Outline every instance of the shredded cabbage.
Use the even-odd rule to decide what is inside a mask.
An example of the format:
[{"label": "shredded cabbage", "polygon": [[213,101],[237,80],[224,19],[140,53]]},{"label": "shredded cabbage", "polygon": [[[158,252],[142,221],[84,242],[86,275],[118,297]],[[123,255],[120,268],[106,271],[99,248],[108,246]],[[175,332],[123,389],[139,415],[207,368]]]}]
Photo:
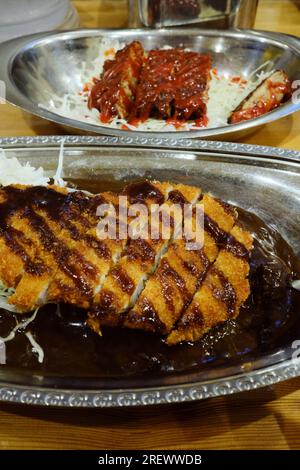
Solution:
[{"label": "shredded cabbage", "polygon": [[26,336],[30,342],[32,346],[32,351],[38,355],[38,361],[39,363],[43,363],[44,359],[44,351],[42,347],[37,342],[30,331],[29,331],[25,333]]},{"label": "shredded cabbage", "polygon": [[6,155],[4,149],[0,149],[0,185],[5,186],[12,184],[39,185],[46,186],[49,182],[49,178],[44,175],[44,171],[42,167],[37,169],[31,166],[28,162],[24,165],[21,164],[16,157],[8,158]]},{"label": "shredded cabbage", "polygon": [[4,337],[0,337],[0,340],[5,343],[14,339],[16,334],[19,330],[25,330],[30,323],[34,321],[39,310],[39,306],[30,317],[22,320],[19,323],[16,318],[15,316],[16,321],[16,325],[15,326],[11,331],[8,336]]},{"label": "shredded cabbage", "polygon": [[62,176],[63,174],[64,151],[64,148],[65,138],[63,138],[61,142],[58,160],[58,164],[56,172],[53,178],[54,180],[54,184],[58,186],[64,187],[66,186],[66,182],[64,181]]}]

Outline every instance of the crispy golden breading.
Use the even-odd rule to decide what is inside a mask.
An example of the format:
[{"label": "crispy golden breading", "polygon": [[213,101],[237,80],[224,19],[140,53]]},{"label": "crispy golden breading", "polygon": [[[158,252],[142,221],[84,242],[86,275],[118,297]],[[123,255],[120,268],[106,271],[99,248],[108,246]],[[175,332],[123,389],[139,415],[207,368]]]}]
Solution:
[{"label": "crispy golden breading", "polygon": [[[24,212],[25,207],[20,207],[16,201],[11,200],[5,188],[0,189],[0,252],[1,256],[0,271],[0,279],[4,285],[15,288],[24,272],[26,265],[29,265],[35,254],[35,248],[25,234],[25,228],[22,224],[18,228],[18,223]],[[13,186],[20,194],[22,198],[22,191],[26,189],[26,186],[18,185]]]},{"label": "crispy golden breading", "polygon": [[[78,274],[85,285],[85,294],[82,289],[78,287],[78,281],[73,282],[68,276],[66,284],[64,275],[59,268],[53,278],[47,292],[48,301],[55,302],[68,302],[87,309],[91,304],[94,297],[100,290],[105,277],[111,268],[114,262],[120,255],[126,240],[112,239],[100,240],[97,235],[97,224],[99,219],[96,215],[97,206],[101,204],[110,204],[117,207],[118,201],[117,195],[110,193],[102,193],[96,197],[95,201],[89,197],[87,201],[86,207],[81,207],[80,213],[75,214],[73,206],[70,214],[62,215],[60,222],[61,230],[58,237],[70,253],[69,262],[73,266],[78,266],[80,271]],[[55,225],[50,224],[50,228],[55,229]],[[78,203],[78,193],[76,202]]]},{"label": "crispy golden breading", "polygon": [[122,251],[124,241],[114,240],[98,240],[96,230],[98,219],[96,215],[97,206],[101,203],[110,203],[117,206],[118,197],[111,193],[104,193],[93,198],[84,196],[83,193],[69,193],[60,206],[56,203],[55,214],[46,206],[37,207],[33,206],[32,212],[28,214],[28,226],[26,230],[36,247],[36,254],[47,269],[43,275],[36,276],[35,272],[25,272],[17,287],[16,291],[9,301],[22,310],[29,310],[40,304],[51,302],[67,302],[79,306],[87,308],[100,287],[114,260]]},{"label": "crispy golden breading", "polygon": [[219,253],[215,262],[211,267],[202,285],[195,295],[192,302],[182,316],[176,327],[170,334],[167,339],[168,345],[173,345],[183,341],[196,341],[202,337],[205,333],[218,324],[227,320],[238,316],[240,308],[248,297],[250,292],[249,282],[247,277],[249,273],[249,264],[248,259],[253,243],[253,239],[250,233],[235,225],[231,231],[226,245]]},{"label": "crispy golden breading", "polygon": [[[202,202],[204,214],[204,244],[202,249],[188,250],[184,239],[175,240],[169,247],[168,251],[162,258],[158,268],[148,281],[141,295],[133,308],[127,315],[124,323],[126,327],[144,329],[164,333],[170,332],[183,311],[190,303],[197,288],[211,264],[215,259],[227,233],[233,226],[237,217],[235,211],[209,195],[204,195]],[[197,230],[203,230],[200,226]]]},{"label": "crispy golden breading", "polygon": [[[95,300],[94,307],[90,313],[88,322],[94,329],[97,324],[96,317],[98,320],[98,325],[95,329],[99,330],[99,325],[105,325],[114,326],[120,323],[122,319],[122,314],[128,310],[135,302],[146,281],[150,274],[154,271],[162,253],[166,248],[172,235],[172,231],[176,229],[176,214],[171,214],[174,224],[172,230],[169,231],[167,240],[162,236],[163,224],[165,222],[158,217],[158,226],[156,227],[158,234],[158,239],[151,238],[150,231],[151,212],[145,221],[148,225],[147,231],[148,239],[130,239],[119,261],[113,268],[105,280],[103,287],[99,295]],[[201,193],[200,189],[179,184],[171,186],[169,183],[155,183],[155,188],[163,195],[163,199],[166,200],[165,208],[170,207],[177,203],[178,209],[182,210],[179,202],[195,202],[199,197]],[[153,201],[150,192],[150,198],[146,198],[144,202],[149,208]],[[130,202],[135,202],[136,198]]]},{"label": "crispy golden breading", "polygon": [[[9,229],[3,230],[4,235],[1,239],[0,247],[4,268],[6,264],[6,252],[9,247],[7,240],[3,241],[8,231],[14,230],[12,243],[17,244],[19,252],[15,255],[14,272],[8,276],[0,275],[5,285],[16,288],[14,293],[8,301],[22,311],[30,311],[38,305],[50,302],[69,302],[76,305],[88,307],[94,296],[100,289],[104,278],[124,247],[125,240],[99,240],[97,236],[97,224],[99,219],[96,215],[96,211],[99,204],[110,204],[117,207],[118,201],[118,196],[112,193],[104,193],[95,197],[87,196],[80,192],[70,193],[65,189],[53,187],[43,188],[23,188],[24,192],[20,195],[21,188],[12,187],[2,190],[10,195],[11,199],[17,201],[18,211],[14,211],[7,221]],[[23,247],[24,253],[20,253],[19,246]],[[19,234],[22,234],[21,242]]]},{"label": "crispy golden breading", "polygon": [[[35,290],[37,285],[43,284],[49,275],[47,266],[42,258],[37,254],[38,241],[28,219],[28,215],[31,210],[33,191],[39,198],[38,189],[29,186],[14,185],[1,189],[6,197],[1,206],[1,219],[0,224],[3,234],[0,250],[2,260],[2,267],[6,265],[5,257],[8,249],[13,249],[14,253],[14,257],[9,259],[14,262],[14,271],[15,279],[9,279],[1,272],[1,278],[6,286],[18,289],[19,284],[22,290],[22,300],[20,306],[16,304],[20,311],[30,311],[36,306],[31,303],[31,292]],[[29,284],[21,282],[24,276],[28,274],[33,277],[33,282]],[[62,195],[67,194],[65,190],[58,187],[56,193]],[[14,305],[14,295],[8,301]],[[43,191],[49,191],[44,188],[39,188]]]}]

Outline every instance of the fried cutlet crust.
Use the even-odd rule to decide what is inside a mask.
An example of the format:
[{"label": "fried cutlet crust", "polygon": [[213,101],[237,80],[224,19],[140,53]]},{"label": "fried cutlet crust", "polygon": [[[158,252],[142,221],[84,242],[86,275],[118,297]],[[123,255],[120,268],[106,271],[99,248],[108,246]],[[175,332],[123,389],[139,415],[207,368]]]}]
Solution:
[{"label": "fried cutlet crust", "polygon": [[[125,241],[117,238],[114,240],[108,239],[102,240],[98,239],[97,226],[99,219],[96,214],[97,207],[103,204],[109,204],[117,209],[118,199],[117,195],[107,192],[88,199],[83,195],[78,193],[71,195],[60,219],[60,225],[62,228],[59,235],[59,239],[65,242],[68,249],[74,256],[73,263],[77,266],[86,284],[87,288],[85,295],[83,295],[82,289],[78,289],[77,283],[65,283],[60,275],[60,271],[57,271],[49,287],[47,295],[49,301],[56,302],[66,301],[87,309],[91,305],[93,297],[100,289],[104,279],[115,260],[120,254],[123,248]],[[79,204],[79,197],[81,200]]]},{"label": "fried cutlet crust", "polygon": [[32,310],[35,306],[49,302],[66,302],[87,308],[90,304],[96,291],[100,288],[101,280],[108,272],[117,253],[121,252],[124,241],[112,240],[99,241],[96,232],[98,220],[96,214],[97,206],[101,203],[108,203],[117,205],[118,200],[117,195],[106,193],[92,197],[88,197],[82,193],[70,193],[66,191],[61,199],[58,195],[62,190],[53,187],[39,190],[39,199],[32,203],[20,223],[26,226],[26,233],[30,238],[36,249],[35,256],[41,260],[45,268],[43,275],[37,276],[35,272],[25,272],[16,288],[15,292],[9,301],[22,311]]},{"label": "fried cutlet crust", "polygon": [[[136,328],[168,335],[167,344],[172,345],[182,341],[196,341],[214,326],[238,315],[241,307],[249,295],[249,259],[253,242],[252,235],[237,222],[237,212],[233,207],[207,194],[203,195],[201,201],[204,213],[204,227],[198,229],[203,231],[204,245],[201,249],[187,250],[186,239],[176,239],[175,235],[182,222],[177,220],[175,212],[171,218],[171,231],[166,239],[162,237],[165,221],[163,217],[158,217],[156,229],[159,235],[155,240],[148,235],[148,240],[134,239],[131,234],[127,239],[99,239],[97,208],[103,203],[118,210],[119,196],[108,192],[91,197],[80,191],[71,193],[66,189],[55,187],[36,187],[14,185],[0,189],[0,280],[6,287],[15,287],[15,293],[7,300],[21,312],[30,311],[42,304],[49,302],[68,302],[88,309],[92,306],[87,323],[98,333],[102,325]],[[150,208],[155,203],[160,210],[163,206],[182,208],[185,203],[193,203],[194,209],[202,190],[190,186],[149,181],[143,181],[128,185],[121,194],[128,199],[127,208],[132,209],[140,202]],[[117,225],[123,223],[121,216],[117,211]],[[148,212],[142,222],[150,222]],[[193,215],[193,230],[197,224]]]},{"label": "fried cutlet crust", "polygon": [[97,207],[103,203],[118,207],[118,194],[106,193],[92,197],[80,192],[74,192],[58,187],[36,187],[12,185],[0,190],[0,253],[1,257],[0,278],[5,287],[15,287],[15,292],[8,300],[22,312],[33,310],[39,304],[62,301],[88,307],[94,295],[100,288],[101,282],[124,247],[125,240],[99,240],[97,236],[97,224],[99,220],[96,214]]},{"label": "fried cutlet crust", "polygon": [[30,202],[27,198],[28,191],[30,187],[21,185],[10,185],[0,190],[0,254],[1,258],[0,273],[0,278],[5,285],[11,287],[16,287],[25,272],[29,272],[34,273],[38,276],[42,276],[45,271],[43,264],[40,259],[36,256],[36,245],[28,234],[27,227],[28,226],[25,214],[29,210]]},{"label": "fried cutlet crust", "polygon": [[167,344],[173,345],[183,341],[189,341],[193,342],[198,340],[213,327],[229,319],[237,317],[241,307],[248,297],[250,293],[250,287],[248,279],[249,269],[249,258],[253,245],[253,238],[251,234],[238,225],[235,225],[231,231],[225,246],[219,253],[214,264],[210,268],[204,281],[200,288],[196,293],[191,303],[182,316],[176,327],[170,334],[167,339]]},{"label": "fried cutlet crust", "polygon": [[203,247],[195,250],[188,250],[184,239],[175,240],[169,247],[168,251],[162,258],[158,268],[148,281],[136,304],[126,317],[124,324],[127,327],[148,330],[154,332],[169,333],[177,320],[190,303],[197,288],[201,283],[211,263],[215,260],[227,234],[233,226],[237,217],[237,211],[206,193],[202,200],[202,207],[204,214],[204,226],[197,229],[204,231]]},{"label": "fried cutlet crust", "polygon": [[147,239],[139,238],[136,239],[130,238],[126,247],[119,261],[113,268],[105,280],[103,287],[99,295],[95,299],[93,308],[89,315],[88,323],[99,332],[100,325],[104,325],[115,326],[120,323],[122,317],[122,313],[128,309],[135,300],[145,281],[149,275],[155,268],[161,252],[169,241],[162,237],[162,221],[158,218],[158,226],[154,228],[158,231],[158,239],[151,238],[150,233],[150,222],[152,204],[158,202],[160,208],[167,198],[172,198],[172,195],[176,195],[175,191],[181,190],[182,197],[192,198],[199,197],[200,193],[199,189],[178,185],[172,186],[168,183],[163,183],[151,182],[146,189],[139,185],[125,188],[124,194],[129,195],[131,204],[141,203],[145,204],[148,209],[147,214],[143,222],[146,228],[146,234]]}]

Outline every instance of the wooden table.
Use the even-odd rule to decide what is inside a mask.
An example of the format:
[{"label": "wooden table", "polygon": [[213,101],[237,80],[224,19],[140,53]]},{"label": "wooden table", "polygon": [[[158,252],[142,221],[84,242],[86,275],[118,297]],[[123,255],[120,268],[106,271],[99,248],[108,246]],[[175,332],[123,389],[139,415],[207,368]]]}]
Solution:
[{"label": "wooden table", "polygon": [[[131,449],[296,449],[300,447],[300,377],[275,386],[228,397],[222,397],[195,403],[150,408],[107,410],[45,409],[4,404],[0,404],[0,449]],[[300,0],[260,0],[256,24],[257,28],[283,32],[300,35]],[[78,9],[82,26],[110,26],[121,27],[126,24],[126,2],[122,0],[79,0],[74,2]],[[9,105],[1,105],[0,136],[53,134],[62,133],[59,128],[40,119],[26,115]],[[300,150],[300,113],[258,131],[243,142],[280,146]]]}]

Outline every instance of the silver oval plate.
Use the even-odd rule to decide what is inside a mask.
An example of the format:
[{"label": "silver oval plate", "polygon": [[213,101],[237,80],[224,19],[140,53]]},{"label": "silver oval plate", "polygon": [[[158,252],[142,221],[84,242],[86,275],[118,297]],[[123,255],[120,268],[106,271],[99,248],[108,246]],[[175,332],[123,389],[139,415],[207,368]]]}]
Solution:
[{"label": "silver oval plate", "polygon": [[[205,141],[150,139],[135,137],[84,137],[70,136],[65,138],[64,176],[79,184],[84,180],[94,183],[100,180],[118,184],[122,181],[131,181],[145,176],[163,180],[167,178],[189,184],[196,184],[237,205],[258,215],[268,224],[275,227],[289,243],[299,259],[300,256],[300,239],[299,234],[300,216],[300,152],[264,147]],[[34,363],[24,365],[21,353],[19,367],[12,367],[8,364],[0,366],[0,400],[30,404],[75,407],[111,407],[148,405],[191,401],[249,390],[268,385],[300,375],[300,360],[293,356],[292,343],[282,341],[276,350],[262,351],[250,361],[243,354],[235,364],[224,360],[222,366],[211,363],[204,371],[197,368],[170,375],[166,373],[153,380],[149,378],[125,377],[120,381],[88,374],[88,359],[84,375],[76,371],[60,374],[47,369],[47,362],[40,368]],[[17,157],[22,163],[29,162],[36,167],[43,166],[47,175],[53,175],[57,162],[61,137],[21,137],[0,139],[0,147],[4,148],[8,157]],[[299,337],[296,328],[292,335],[296,341]],[[67,341],[64,346],[73,349]],[[72,346],[77,344],[76,335]],[[55,328],[50,335],[55,337]],[[80,354],[87,358],[83,350]],[[57,341],[63,338],[58,334]]]}]

